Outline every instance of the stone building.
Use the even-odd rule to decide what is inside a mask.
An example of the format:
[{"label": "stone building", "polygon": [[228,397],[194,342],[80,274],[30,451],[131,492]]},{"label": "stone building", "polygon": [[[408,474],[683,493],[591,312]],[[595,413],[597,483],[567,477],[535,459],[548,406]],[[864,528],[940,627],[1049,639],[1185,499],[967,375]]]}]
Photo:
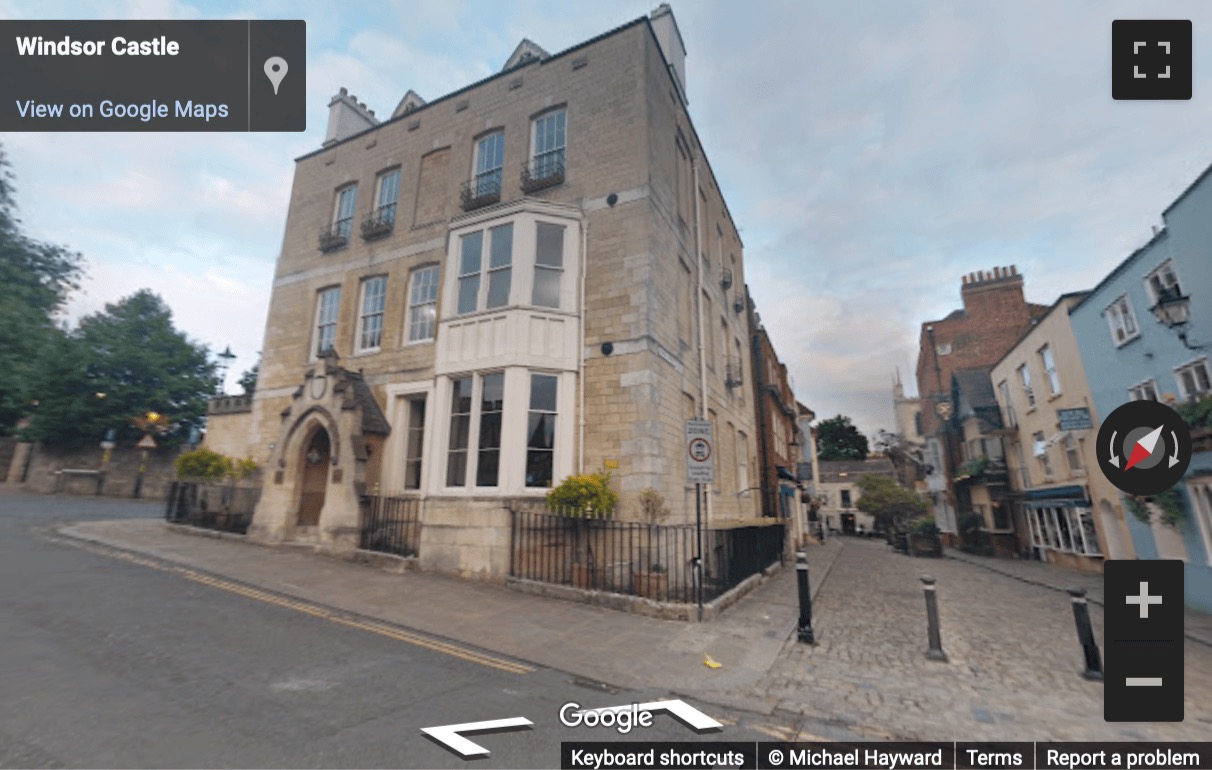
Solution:
[{"label": "stone building", "polygon": [[245,436],[245,454],[264,461],[264,488],[249,536],[271,541],[312,542],[335,550],[355,547],[364,494],[416,496],[423,508],[419,557],[423,568],[496,579],[508,569],[509,506],[518,499],[542,500],[549,487],[573,473],[609,469],[621,499],[618,517],[636,517],[638,493],[651,486],[665,496],[673,523],[694,521],[695,499],[686,479],[685,419],[702,418],[714,423],[716,482],[705,497],[705,521],[718,528],[759,514],[759,479],[753,386],[729,375],[751,370],[742,243],[687,110],[685,49],[671,10],[664,4],[651,14],[555,55],[524,39],[499,73],[428,103],[411,90],[384,120],[344,89],[332,99],[324,147],[297,159],[283,245],[275,273],[257,389],[248,412],[211,416],[211,434]]},{"label": "stone building", "polygon": [[998,362],[991,373],[1002,422],[1010,482],[1018,499],[1016,517],[1018,536],[1034,556],[1051,563],[1089,571],[1101,571],[1103,558],[1134,558],[1119,493],[1100,472],[1094,452],[1100,414],[1093,401],[1069,313],[1090,292],[1074,292],[1061,296],[1044,317]]},{"label": "stone building", "polygon": [[922,322],[916,373],[917,386],[921,404],[922,430],[925,446],[923,461],[932,472],[927,474],[926,487],[933,504],[935,520],[942,532],[951,540],[958,533],[953,479],[955,470],[962,462],[962,445],[949,429],[952,414],[951,391],[952,376],[956,370],[993,366],[1048,308],[1025,300],[1022,276],[1014,265],[969,274],[962,278],[961,293],[963,307],[938,320]]},{"label": "stone building", "polygon": [[866,475],[884,476],[896,480],[896,473],[892,463],[887,457],[870,457],[863,460],[818,461],[815,466],[816,470],[815,491],[821,506],[818,512],[827,530],[845,535],[870,534],[875,531],[875,521],[872,515],[858,510],[857,502],[863,494],[858,482]]}]

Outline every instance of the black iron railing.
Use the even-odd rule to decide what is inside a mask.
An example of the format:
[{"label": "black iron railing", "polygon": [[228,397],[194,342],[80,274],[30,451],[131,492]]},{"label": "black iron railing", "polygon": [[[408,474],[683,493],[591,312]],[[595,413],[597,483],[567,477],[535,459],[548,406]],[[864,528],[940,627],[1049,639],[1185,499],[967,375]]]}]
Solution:
[{"label": "black iron railing", "polygon": [[249,526],[260,495],[260,487],[240,487],[219,483],[176,481],[170,487],[165,514],[166,521],[217,531],[245,534]]},{"label": "black iron railing", "polygon": [[531,193],[547,187],[563,183],[565,179],[565,160],[564,149],[544,153],[523,164],[521,175],[521,186],[524,193]]},{"label": "black iron railing", "polygon": [[375,209],[361,224],[361,234],[364,240],[371,240],[385,236],[391,233],[394,227],[396,212],[396,204],[388,204]]},{"label": "black iron railing", "polygon": [[420,536],[420,499],[410,497],[395,497],[367,496],[362,499],[362,521],[359,544],[362,549],[404,556],[417,556]]},{"label": "black iron railing", "polygon": [[462,207],[466,212],[501,201],[502,179],[502,169],[495,169],[491,171],[478,173],[473,179],[463,184],[460,195]]},{"label": "black iron railing", "polygon": [[[510,577],[649,598],[659,602],[688,603],[697,602],[697,580],[695,572],[696,532],[694,525],[663,525],[582,517],[571,511],[554,514],[539,506],[514,506],[511,510],[511,534]],[[703,530],[703,600],[710,601],[782,559],[784,529],[781,524]]]}]

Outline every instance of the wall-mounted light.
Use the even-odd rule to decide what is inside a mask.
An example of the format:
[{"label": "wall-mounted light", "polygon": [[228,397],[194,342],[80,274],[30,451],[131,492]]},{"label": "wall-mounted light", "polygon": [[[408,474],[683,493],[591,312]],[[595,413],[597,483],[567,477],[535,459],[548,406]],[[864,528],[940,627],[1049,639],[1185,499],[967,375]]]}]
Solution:
[{"label": "wall-mounted light", "polygon": [[1176,287],[1164,287],[1158,292],[1157,303],[1150,309],[1157,321],[1172,329],[1177,329],[1177,335],[1186,348],[1193,350],[1202,349],[1203,345],[1192,344],[1188,339],[1185,327],[1189,321],[1190,305],[1190,297],[1181,293],[1180,289]]}]

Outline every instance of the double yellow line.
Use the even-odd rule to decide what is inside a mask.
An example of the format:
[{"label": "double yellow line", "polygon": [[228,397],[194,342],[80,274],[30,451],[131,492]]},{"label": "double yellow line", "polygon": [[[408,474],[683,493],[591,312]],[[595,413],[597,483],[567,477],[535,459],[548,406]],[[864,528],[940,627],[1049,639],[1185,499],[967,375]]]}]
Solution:
[{"label": "double yellow line", "polygon": [[275,594],[186,568],[148,559],[116,549],[91,546],[69,538],[63,542],[114,558],[161,571],[174,573],[194,582],[242,596],[307,614],[336,623],[380,635],[491,668],[519,675],[534,672],[533,667],[461,646],[424,636],[382,623],[357,619],[334,612],[316,604]]}]

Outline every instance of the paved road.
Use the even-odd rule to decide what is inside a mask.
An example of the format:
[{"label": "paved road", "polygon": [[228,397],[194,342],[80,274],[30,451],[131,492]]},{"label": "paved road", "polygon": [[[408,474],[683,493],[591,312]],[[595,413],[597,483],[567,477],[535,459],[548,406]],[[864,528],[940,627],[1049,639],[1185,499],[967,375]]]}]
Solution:
[{"label": "paved road", "polygon": [[[1067,595],[961,561],[913,559],[888,552],[884,544],[849,539],[814,605],[819,646],[790,645],[758,689],[787,711],[891,737],[960,741],[1133,740],[1206,740],[1212,733],[1212,648],[1189,639],[1186,645],[1186,722],[1179,724],[1109,724],[1102,720],[1102,684],[1081,679],[1082,659]],[[919,576],[927,573],[937,578],[943,648],[950,657],[949,664],[927,660],[925,604]],[[1102,639],[1102,607],[1090,606],[1096,637]]]},{"label": "paved road", "polygon": [[[639,739],[642,734],[560,727],[556,719],[560,706],[572,699],[588,707],[656,700],[663,692],[600,689],[556,670],[526,665],[467,647],[383,627],[371,630],[268,602],[252,593],[190,579],[169,569],[80,547],[53,536],[53,526],[78,519],[159,516],[159,505],[77,498],[43,498],[0,494],[0,693],[0,767],[465,767],[465,762],[421,736],[419,727],[523,716],[535,722],[534,730],[484,736],[492,767],[558,767],[560,741]],[[763,717],[702,705],[704,711],[729,725],[711,740],[771,740]],[[696,735],[663,714],[641,737],[646,740],[692,740]]]}]

